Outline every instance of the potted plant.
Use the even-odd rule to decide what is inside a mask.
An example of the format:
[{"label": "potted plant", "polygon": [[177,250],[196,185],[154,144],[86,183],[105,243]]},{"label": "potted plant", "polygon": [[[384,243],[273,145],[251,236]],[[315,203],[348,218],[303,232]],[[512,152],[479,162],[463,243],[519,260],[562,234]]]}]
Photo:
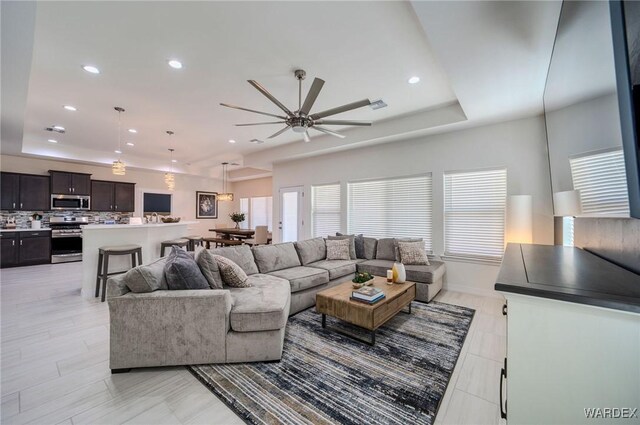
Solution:
[{"label": "potted plant", "polygon": [[241,212],[235,212],[228,215],[235,224],[235,228],[238,229],[239,227],[239,223],[244,222],[245,220],[245,214]]},{"label": "potted plant", "polygon": [[355,288],[359,288],[363,286],[368,286],[372,284],[373,284],[373,282],[374,276],[367,272],[357,272],[356,271],[355,276],[352,280],[354,289]]},{"label": "potted plant", "polygon": [[31,228],[34,229],[40,229],[41,227],[41,221],[43,217],[42,214],[35,212],[37,213],[33,213],[31,217]]}]

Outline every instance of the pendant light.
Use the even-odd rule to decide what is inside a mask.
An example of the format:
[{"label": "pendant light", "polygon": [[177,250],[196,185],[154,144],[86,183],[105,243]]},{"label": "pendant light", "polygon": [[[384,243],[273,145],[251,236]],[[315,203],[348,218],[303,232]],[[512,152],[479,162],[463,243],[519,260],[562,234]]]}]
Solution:
[{"label": "pendant light", "polygon": [[120,156],[122,154],[121,143],[121,113],[125,111],[125,109],[117,106],[113,108],[118,112],[118,148],[116,152],[118,155],[118,159],[115,161],[113,161],[112,168],[112,173],[115,175],[125,175],[126,171],[125,164],[121,161]]},{"label": "pendant light", "polygon": [[219,193],[217,197],[218,201],[233,201],[234,197],[233,193],[229,192],[227,192],[227,170],[228,162],[224,162],[222,163],[223,169],[223,192]]},{"label": "pendant light", "polygon": [[[164,178],[164,180],[167,186],[168,190],[173,191],[175,188],[175,177],[173,173],[173,154],[174,150],[175,149],[171,148],[171,143],[169,143],[170,158],[171,162],[170,163],[170,171],[165,173]],[[171,136],[175,133],[172,131],[166,131],[166,133],[170,136]]]}]

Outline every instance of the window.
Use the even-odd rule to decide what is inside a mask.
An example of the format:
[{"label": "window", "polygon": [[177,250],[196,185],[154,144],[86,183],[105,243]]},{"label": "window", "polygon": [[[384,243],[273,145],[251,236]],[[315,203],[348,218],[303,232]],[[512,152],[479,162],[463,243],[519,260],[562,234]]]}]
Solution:
[{"label": "window", "polygon": [[312,186],[312,237],[325,237],[341,231],[341,195],[340,184],[333,184],[329,185]]},{"label": "window", "polygon": [[271,231],[272,225],[272,197],[252,197],[250,200],[250,212],[249,219],[251,228],[255,229],[256,226],[261,226],[265,225],[268,226],[268,230]]},{"label": "window", "polygon": [[629,207],[626,176],[623,151],[618,149],[610,151],[570,158],[570,164],[574,188],[580,191],[583,214],[600,214],[629,216]]},{"label": "window", "polygon": [[427,175],[373,181],[353,182],[348,184],[348,232],[377,238],[392,237],[419,237],[424,239],[426,251],[432,252],[432,176]]},{"label": "window", "polygon": [[245,220],[239,224],[241,228],[245,228],[249,227],[248,222],[249,224],[249,198],[241,198],[240,201],[240,212],[245,214]]},{"label": "window", "polygon": [[444,204],[445,226],[445,255],[476,258],[497,259],[502,258],[504,247],[505,220],[507,185],[507,173],[505,168],[497,170],[445,173],[444,178],[445,200]]}]

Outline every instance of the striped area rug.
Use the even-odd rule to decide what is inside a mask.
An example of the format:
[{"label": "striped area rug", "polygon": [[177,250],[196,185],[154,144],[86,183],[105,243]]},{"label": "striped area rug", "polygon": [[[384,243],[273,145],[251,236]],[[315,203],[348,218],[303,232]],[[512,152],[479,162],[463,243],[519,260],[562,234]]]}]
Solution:
[{"label": "striped area rug", "polygon": [[[432,424],[462,347],[475,310],[436,302],[425,304],[414,302],[412,315],[401,313],[378,330],[374,348],[321,326],[321,316],[311,308],[290,318],[287,326],[283,356],[281,362],[188,366],[192,373],[242,418],[248,423],[259,424]],[[327,326],[340,326],[339,321],[327,317]]]}]

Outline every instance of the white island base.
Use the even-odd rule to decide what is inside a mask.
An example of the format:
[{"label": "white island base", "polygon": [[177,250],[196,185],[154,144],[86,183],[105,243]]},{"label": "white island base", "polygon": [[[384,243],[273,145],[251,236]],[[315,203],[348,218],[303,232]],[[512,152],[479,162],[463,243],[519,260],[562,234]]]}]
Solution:
[{"label": "white island base", "polygon": [[[98,260],[98,252],[100,247],[134,244],[140,245],[142,249],[142,258],[144,265],[160,257],[161,242],[168,240],[189,236],[189,226],[197,222],[182,222],[176,223],[149,224],[133,225],[89,225],[83,226],[83,258],[82,262],[83,274],[81,294],[85,298],[93,298],[95,294]],[[130,269],[131,265],[131,255],[110,256],[109,263],[109,273]]]}]

